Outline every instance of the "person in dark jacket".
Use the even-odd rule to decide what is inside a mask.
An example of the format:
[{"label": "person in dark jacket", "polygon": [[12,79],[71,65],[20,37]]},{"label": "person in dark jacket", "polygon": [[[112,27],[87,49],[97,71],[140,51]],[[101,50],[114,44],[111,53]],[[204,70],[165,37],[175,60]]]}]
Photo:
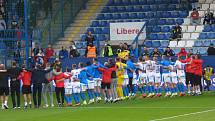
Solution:
[{"label": "person in dark jacket", "polygon": [[207,51],[208,55],[215,55],[215,47],[214,49],[213,44],[209,44],[211,45],[209,46]]},{"label": "person in dark jacket", "polygon": [[92,45],[93,45],[93,43],[95,40],[94,36],[93,36],[91,31],[88,31],[85,41],[87,42],[87,46]]},{"label": "person in dark jacket", "polygon": [[7,106],[9,91],[9,87],[8,76],[9,78],[7,70],[5,69],[4,64],[0,64],[0,100],[2,104],[2,109],[8,109],[8,104]]},{"label": "person in dark jacket", "polygon": [[[11,89],[11,96],[14,110],[15,109],[17,108],[20,109],[20,80],[18,78],[20,74],[22,71],[22,69],[18,67],[17,66],[16,62],[13,62],[12,64],[12,68],[8,69],[8,72],[11,79],[10,85]],[[15,99],[15,95],[17,97]],[[16,99],[17,98],[17,101],[16,103]]]},{"label": "person in dark jacket", "polygon": [[[43,69],[41,65],[36,65],[35,69],[31,70],[32,74],[31,81],[32,79],[33,89],[33,99],[35,108],[40,108],[41,104],[41,97],[42,87],[42,83],[46,83],[47,79],[46,78],[46,74],[50,72],[53,69],[45,70]],[[38,98],[37,96],[38,94]]]},{"label": "person in dark jacket", "polygon": [[[118,101],[118,97],[116,87],[117,89],[117,80],[116,71],[112,71],[111,79],[111,83],[112,95],[113,102],[114,102]],[[109,59],[108,61],[109,67],[110,68],[116,67],[114,66],[116,65],[113,59]]]},{"label": "person in dark jacket", "polygon": [[166,51],[162,54],[168,57],[173,56],[175,55],[174,51],[169,47],[168,47],[164,50]]}]

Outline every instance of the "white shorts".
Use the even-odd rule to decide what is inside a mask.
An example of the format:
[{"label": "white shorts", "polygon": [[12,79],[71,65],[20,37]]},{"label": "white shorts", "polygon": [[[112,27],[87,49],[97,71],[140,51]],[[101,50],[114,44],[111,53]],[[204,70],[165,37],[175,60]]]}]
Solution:
[{"label": "white shorts", "polygon": [[124,82],[123,85],[126,86],[129,84],[129,78],[124,78]]},{"label": "white shorts", "polygon": [[172,83],[177,84],[178,82],[177,74],[175,72],[171,72],[171,79]]},{"label": "white shorts", "polygon": [[147,82],[147,75],[145,73],[141,73],[143,74],[140,74],[140,81],[139,79],[140,84],[148,83]]},{"label": "white shorts", "polygon": [[80,93],[81,89],[81,87],[80,82],[74,82],[73,85],[73,93]]},{"label": "white shorts", "polygon": [[179,82],[183,82],[183,84],[186,80],[185,74],[178,74],[177,77],[178,75],[178,80]]},{"label": "white shorts", "polygon": [[73,93],[73,89],[71,88],[65,88],[65,94],[68,95]]},{"label": "white shorts", "polygon": [[85,92],[88,88],[87,89],[87,84],[80,83],[81,88],[81,92]]},{"label": "white shorts", "polygon": [[140,80],[138,77],[138,79],[134,79],[134,77],[132,83],[133,85],[137,85]]},{"label": "white shorts", "polygon": [[95,82],[93,81],[88,80],[88,89],[94,89],[95,85]]},{"label": "white shorts", "polygon": [[171,83],[171,77],[170,73],[164,73],[163,75],[162,73],[162,78],[163,82],[167,83],[165,82],[170,83]]},{"label": "white shorts", "polygon": [[101,87],[101,78],[93,78],[95,86],[94,84],[94,87]]},{"label": "white shorts", "polygon": [[155,83],[161,83],[161,74],[159,73],[155,73]]},{"label": "white shorts", "polygon": [[154,83],[155,79],[155,77],[154,73],[147,73],[148,83]]}]

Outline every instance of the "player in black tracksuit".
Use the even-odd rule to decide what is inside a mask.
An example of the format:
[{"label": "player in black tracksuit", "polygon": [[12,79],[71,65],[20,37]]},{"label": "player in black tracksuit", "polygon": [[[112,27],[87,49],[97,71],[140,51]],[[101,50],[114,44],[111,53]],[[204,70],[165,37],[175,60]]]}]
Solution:
[{"label": "player in black tracksuit", "polygon": [[0,64],[0,100],[2,104],[2,109],[8,109],[7,101],[8,101],[9,90],[8,75],[7,69],[6,71],[3,64]]},{"label": "player in black tracksuit", "polygon": [[[13,108],[20,108],[20,79],[19,81],[18,77],[22,71],[22,69],[18,67],[17,68],[16,62],[13,62],[12,67],[13,68],[8,69],[8,72],[11,80],[10,84],[11,90],[11,95],[13,106]],[[17,98],[17,103],[16,100],[15,95]]]}]

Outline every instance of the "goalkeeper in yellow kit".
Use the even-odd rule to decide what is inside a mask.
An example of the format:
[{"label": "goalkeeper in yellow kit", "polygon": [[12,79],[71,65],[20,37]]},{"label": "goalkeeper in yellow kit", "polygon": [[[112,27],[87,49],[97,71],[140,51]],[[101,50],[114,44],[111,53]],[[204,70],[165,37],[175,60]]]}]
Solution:
[{"label": "goalkeeper in yellow kit", "polygon": [[123,99],[123,93],[122,86],[124,82],[124,76],[125,70],[127,65],[123,63],[122,63],[120,58],[116,58],[116,62],[117,68],[116,72],[117,76],[117,91],[118,97],[120,100]]}]

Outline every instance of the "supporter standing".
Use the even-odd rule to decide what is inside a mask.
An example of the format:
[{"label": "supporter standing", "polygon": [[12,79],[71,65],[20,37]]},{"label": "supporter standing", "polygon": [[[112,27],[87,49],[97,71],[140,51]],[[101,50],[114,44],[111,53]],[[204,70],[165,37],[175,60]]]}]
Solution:
[{"label": "supporter standing", "polygon": [[5,68],[4,64],[0,64],[0,100],[2,104],[2,107],[0,108],[4,109],[8,109],[8,102],[9,88],[9,82],[8,78],[9,76],[7,70]]},{"label": "supporter standing", "polygon": [[174,56],[175,54],[173,50],[169,47],[167,47],[163,54],[164,55],[168,57]]},{"label": "supporter standing", "polygon": [[190,24],[193,25],[199,25],[200,23],[201,18],[200,17],[198,12],[196,8],[194,8],[192,14],[191,12]]},{"label": "supporter standing", "polygon": [[[20,109],[20,80],[18,78],[20,74],[22,71],[22,69],[18,67],[17,66],[16,62],[13,62],[12,64],[12,68],[8,69],[8,74],[9,72],[11,80],[10,84],[11,90],[11,96],[14,110],[15,109],[17,108]],[[15,97],[16,95],[16,99]],[[17,98],[17,102],[16,100]]]}]

